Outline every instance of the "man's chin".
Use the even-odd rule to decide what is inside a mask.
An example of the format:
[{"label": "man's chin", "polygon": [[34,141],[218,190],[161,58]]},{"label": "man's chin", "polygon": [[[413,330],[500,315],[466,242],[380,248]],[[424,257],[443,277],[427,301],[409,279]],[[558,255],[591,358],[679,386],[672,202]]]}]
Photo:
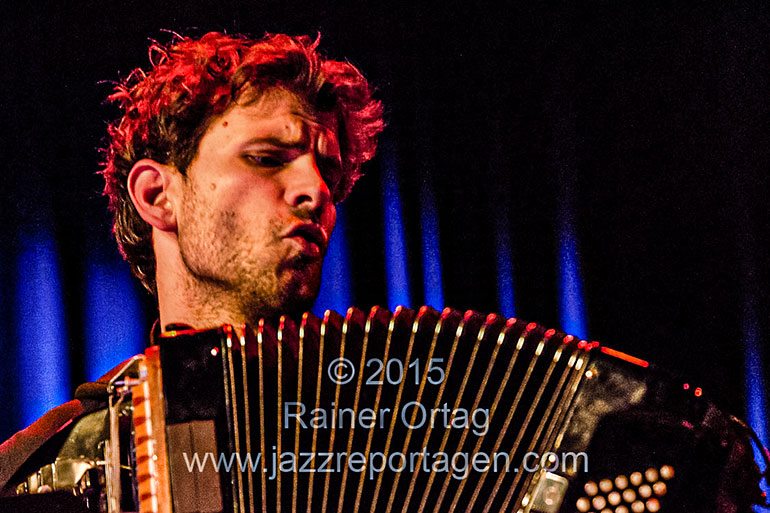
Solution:
[{"label": "man's chin", "polygon": [[290,298],[287,305],[288,309],[287,313],[300,314],[310,310],[315,302],[319,292],[320,286],[320,276],[319,279],[314,280],[311,282],[306,282],[298,289],[294,298]]},{"label": "man's chin", "polygon": [[276,320],[283,315],[298,321],[305,312],[310,311],[315,301],[316,295],[311,296],[293,297],[289,300],[284,301],[273,305],[266,305],[261,308],[249,310],[251,313],[247,315],[247,322],[255,326],[261,318]]},{"label": "man's chin", "polygon": [[318,295],[320,284],[320,276],[305,276],[301,275],[293,275],[291,279],[286,283],[282,284],[281,290],[274,297],[278,300],[272,303],[265,311],[265,317],[277,317],[281,315],[298,316],[311,309]]}]

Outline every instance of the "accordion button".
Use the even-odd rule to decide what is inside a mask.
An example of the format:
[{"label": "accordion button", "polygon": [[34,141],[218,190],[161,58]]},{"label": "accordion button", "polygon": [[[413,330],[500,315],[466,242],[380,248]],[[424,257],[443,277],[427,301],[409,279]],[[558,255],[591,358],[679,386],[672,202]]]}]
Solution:
[{"label": "accordion button", "polygon": [[648,482],[653,483],[658,480],[659,475],[657,470],[654,468],[650,468],[645,471],[645,477]]},{"label": "accordion button", "polygon": [[587,512],[590,508],[590,502],[587,498],[583,497],[582,497],[577,500],[576,506],[578,510],[582,513],[583,513]]},{"label": "accordion button", "polygon": [[663,479],[668,480],[674,477],[674,468],[668,465],[664,465],[660,470],[660,475]]},{"label": "accordion button", "polygon": [[657,513],[660,509],[660,504],[658,500],[654,498],[652,498],[646,502],[647,510],[652,513]]}]

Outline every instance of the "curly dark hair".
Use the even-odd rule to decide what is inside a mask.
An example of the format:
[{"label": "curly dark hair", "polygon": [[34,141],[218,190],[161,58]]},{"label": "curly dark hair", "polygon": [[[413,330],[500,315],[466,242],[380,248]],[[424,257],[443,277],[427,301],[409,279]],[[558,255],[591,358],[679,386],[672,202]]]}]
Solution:
[{"label": "curly dark hair", "polygon": [[214,117],[222,113],[245,93],[279,87],[294,93],[317,111],[333,113],[336,120],[342,160],[343,178],[333,193],[333,201],[338,202],[345,198],[360,175],[360,165],[373,157],[377,146],[376,137],[383,127],[381,103],[372,98],[372,89],[357,68],[350,63],[326,59],[317,52],[319,38],[270,34],[258,39],[243,35],[229,35],[211,32],[197,39],[178,36],[167,46],[154,42],[149,50],[151,67],[148,71],[136,68],[107,100],[119,103],[123,116],[109,125],[102,172],[105,182],[104,194],[109,197],[109,206],[114,218],[113,230],[122,255],[129,263],[133,272],[151,293],[155,294],[155,261],[151,239],[151,228],[139,215],[128,194],[127,177],[134,164],[144,157],[174,167],[184,174],[196,155],[200,141]]}]

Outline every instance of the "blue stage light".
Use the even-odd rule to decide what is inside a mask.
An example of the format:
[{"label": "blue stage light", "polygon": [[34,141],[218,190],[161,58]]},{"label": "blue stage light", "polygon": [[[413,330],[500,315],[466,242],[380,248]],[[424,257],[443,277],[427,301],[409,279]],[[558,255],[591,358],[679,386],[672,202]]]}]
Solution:
[{"label": "blue stage light", "polygon": [[382,169],[382,182],[384,217],[385,268],[387,283],[388,306],[392,311],[399,305],[411,306],[410,295],[406,243],[402,217],[402,209],[398,181],[395,150],[392,143],[386,139],[383,144],[381,156],[383,164]]},{"label": "blue stage light", "polygon": [[579,262],[577,252],[577,244],[570,224],[562,226],[562,232],[559,241],[559,285],[560,307],[560,323],[563,330],[568,333],[580,338],[587,339],[588,335]]},{"label": "blue stage light", "polygon": [[[743,324],[743,332],[745,356],[745,380],[746,416],[748,423],[756,433],[759,439],[766,448],[768,446],[767,419],[767,403],[765,394],[763,357],[760,344],[759,325],[756,315],[756,305],[750,299],[745,306]],[[764,469],[765,463],[759,448],[755,446],[754,451],[755,460],[760,467]],[[762,490],[770,497],[770,484],[766,480],[761,483]],[[754,511],[767,513],[768,509],[756,507]]]},{"label": "blue stage light", "polygon": [[515,317],[516,313],[513,278],[512,247],[508,223],[498,219],[495,226],[495,256],[496,270],[497,296],[500,313],[507,317]]},{"label": "blue stage light", "polygon": [[434,192],[428,180],[423,180],[421,185],[420,196],[422,264],[424,295],[424,304],[428,305],[439,311],[443,309],[444,305],[441,256],[439,234],[439,226],[436,208]]},{"label": "blue stage light", "polygon": [[353,304],[353,292],[352,275],[350,267],[346,226],[346,218],[344,205],[339,204],[337,208],[337,219],[335,228],[330,239],[323,267],[320,292],[313,309],[313,313],[317,316],[322,317],[325,310],[330,309],[344,314],[347,308]]},{"label": "blue stage light", "polygon": [[128,265],[116,258],[105,261],[94,261],[92,257],[86,279],[85,340],[85,368],[87,380],[94,381],[121,362],[143,351],[150,334],[141,321],[142,317],[139,299],[136,295]]},{"label": "blue stage light", "polygon": [[17,256],[16,313],[16,339],[20,345],[17,351],[17,383],[19,412],[17,421],[27,426],[52,408],[70,399],[70,364],[59,265],[59,258],[52,236],[45,232],[34,232],[28,235],[21,235],[20,250]]}]

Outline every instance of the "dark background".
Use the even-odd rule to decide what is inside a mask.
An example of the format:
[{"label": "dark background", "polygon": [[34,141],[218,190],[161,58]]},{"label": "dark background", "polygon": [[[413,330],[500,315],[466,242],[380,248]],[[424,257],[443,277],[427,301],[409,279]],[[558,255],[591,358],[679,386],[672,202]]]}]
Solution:
[{"label": "dark background", "polygon": [[[0,124],[0,322],[3,357],[0,440],[21,427],[15,413],[13,358],[22,349],[14,336],[14,272],[20,234],[44,227],[54,235],[59,252],[73,385],[83,381],[83,278],[88,254],[115,258],[98,170],[98,148],[116,109],[102,102],[112,89],[108,81],[125,77],[136,66],[146,67],[149,38],[167,41],[166,29],[194,35],[208,31],[322,33],[322,46],[330,57],[349,59],[368,75],[386,106],[388,127],[382,137],[384,153],[366,167],[367,173],[346,205],[356,304],[363,307],[386,302],[380,185],[382,155],[394,160],[399,174],[414,306],[421,302],[419,196],[421,182],[432,180],[438,205],[445,305],[496,312],[494,245],[501,219],[511,242],[517,316],[558,327],[558,220],[566,211],[576,229],[590,338],[686,373],[730,410],[744,416],[744,337],[747,329],[756,335],[768,363],[768,214],[770,14],[764,2],[719,3],[655,1],[512,2],[505,6],[444,2],[432,7],[384,2],[337,5],[304,2],[240,1],[195,2],[170,0],[162,2],[21,2],[3,8],[0,101],[4,118]],[[143,330],[155,316],[151,298],[145,296]]]}]

